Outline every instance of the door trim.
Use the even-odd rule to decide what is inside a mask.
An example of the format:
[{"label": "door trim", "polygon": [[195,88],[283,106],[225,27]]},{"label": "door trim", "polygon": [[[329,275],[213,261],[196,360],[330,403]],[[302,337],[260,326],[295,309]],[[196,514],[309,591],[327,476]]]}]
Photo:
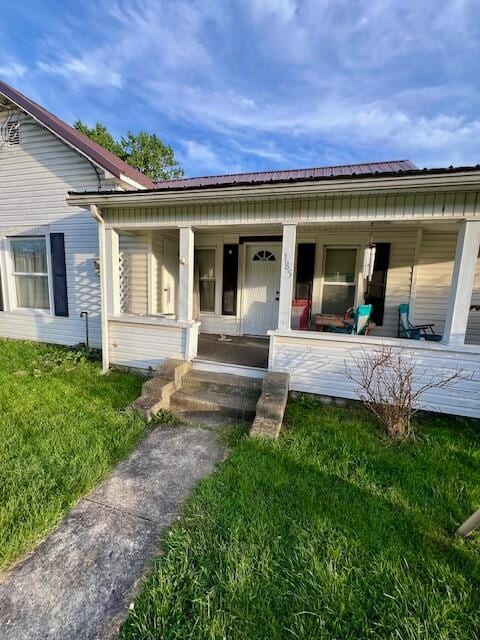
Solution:
[{"label": "door trim", "polygon": [[241,254],[240,259],[241,291],[240,300],[239,335],[245,335],[244,330],[245,320],[246,316],[245,301],[246,265],[247,261],[246,262],[247,248],[249,246],[261,246],[268,247],[273,246],[282,248],[282,242],[280,241],[270,242],[265,240],[264,236],[261,241],[246,241],[240,245]]}]

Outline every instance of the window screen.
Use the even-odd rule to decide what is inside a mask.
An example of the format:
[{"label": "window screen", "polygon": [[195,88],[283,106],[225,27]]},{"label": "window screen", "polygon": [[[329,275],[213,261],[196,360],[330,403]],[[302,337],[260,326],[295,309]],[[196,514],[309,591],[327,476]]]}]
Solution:
[{"label": "window screen", "polygon": [[354,305],[355,299],[355,276],[357,256],[357,250],[354,248],[326,248],[325,252],[323,293],[322,298],[322,313],[343,315],[348,308]]},{"label": "window screen", "polygon": [[201,312],[215,312],[215,289],[216,285],[215,274],[215,249],[196,249],[195,254],[196,267],[198,274],[199,281],[200,309]]},{"label": "window screen", "polygon": [[48,273],[45,237],[37,237],[35,238],[14,238],[10,240],[13,258],[13,272],[17,302],[17,307],[39,309],[50,309],[48,282]]}]

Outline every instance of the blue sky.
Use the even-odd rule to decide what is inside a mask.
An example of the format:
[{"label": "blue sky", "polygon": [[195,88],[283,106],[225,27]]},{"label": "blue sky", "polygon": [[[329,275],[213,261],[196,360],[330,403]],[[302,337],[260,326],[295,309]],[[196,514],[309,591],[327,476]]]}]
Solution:
[{"label": "blue sky", "polygon": [[116,135],[141,129],[155,132],[174,148],[188,175],[196,175],[409,158],[422,167],[480,163],[480,0],[452,0],[330,0],[137,0],[121,1],[23,0],[3,4],[0,25],[0,77],[71,123],[78,117],[89,124],[102,120]]}]

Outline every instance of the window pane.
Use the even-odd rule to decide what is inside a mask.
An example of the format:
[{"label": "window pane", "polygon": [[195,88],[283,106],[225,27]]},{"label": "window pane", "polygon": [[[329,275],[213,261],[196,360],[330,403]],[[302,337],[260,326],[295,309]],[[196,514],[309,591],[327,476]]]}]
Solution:
[{"label": "window pane", "polygon": [[200,249],[195,251],[197,260],[199,277],[200,279],[205,278],[215,278],[215,249]]},{"label": "window pane", "polygon": [[46,247],[45,238],[30,238],[22,239],[19,238],[10,240],[13,252],[14,271],[32,273],[47,273],[47,268]]},{"label": "window pane", "polygon": [[17,300],[17,306],[22,308],[45,309],[49,309],[48,280],[47,276],[15,276]]},{"label": "window pane", "polygon": [[215,281],[200,280],[199,286],[200,296],[200,311],[215,312]]},{"label": "window pane", "polygon": [[330,282],[343,282],[354,283],[355,279],[356,253],[357,253],[356,249],[332,249],[326,249],[325,268],[325,281]]},{"label": "window pane", "polygon": [[355,286],[335,285],[330,285],[326,284],[323,288],[322,309],[322,313],[333,314],[339,314],[343,315],[346,310],[354,305],[355,291]]}]

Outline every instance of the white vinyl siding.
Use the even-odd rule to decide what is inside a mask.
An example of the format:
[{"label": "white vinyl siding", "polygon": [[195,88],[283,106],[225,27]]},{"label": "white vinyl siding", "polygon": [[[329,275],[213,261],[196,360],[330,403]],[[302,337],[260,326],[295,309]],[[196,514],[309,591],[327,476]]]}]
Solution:
[{"label": "white vinyl siding", "polygon": [[[12,310],[13,301],[4,300],[6,311],[0,313],[0,337],[28,339],[61,344],[75,344],[85,340],[85,321],[79,317],[82,311],[88,311],[90,318],[90,340],[93,345],[101,346],[100,315],[99,278],[95,270],[95,258],[98,254],[98,233],[97,224],[87,210],[68,206],[65,199],[69,190],[95,190],[110,186],[100,181],[91,163],[28,116],[20,114],[20,145],[0,144],[0,236],[1,242],[0,253],[8,251],[8,237],[19,235],[42,235],[46,237],[52,232],[64,233],[69,307],[69,317],[58,317],[48,314],[39,315],[32,310]],[[5,255],[0,257],[5,290],[5,271],[7,261]],[[0,127],[5,117],[5,113],[0,113]],[[49,242],[46,251],[50,251]]]},{"label": "white vinyl siding", "polygon": [[472,347],[446,349],[444,345],[420,341],[356,336],[354,340],[349,336],[326,334],[315,334],[304,332],[300,335],[290,336],[279,332],[271,337],[269,367],[275,371],[290,372],[290,389],[319,395],[358,399],[354,383],[345,376],[345,366],[352,362],[352,357],[380,349],[384,344],[400,350],[402,357],[414,357],[417,363],[416,378],[419,383],[425,382],[436,375],[441,376],[447,375],[458,367],[472,378],[459,381],[455,386],[442,389],[433,389],[421,399],[423,408],[434,411],[480,418],[480,373],[478,369],[478,349]]},{"label": "white vinyl siding", "polygon": [[[451,283],[457,238],[457,234],[426,230],[423,235],[417,279],[415,302],[413,312],[413,320],[415,324],[435,323],[435,333],[442,334],[445,322]],[[480,344],[480,311],[471,311],[467,330],[466,343],[471,344]],[[471,303],[480,303],[480,261],[477,261],[476,279]]]},{"label": "white vinyl siding", "polygon": [[112,364],[135,368],[144,369],[154,368],[158,366],[168,358],[185,359],[187,329],[180,326],[165,326],[154,324],[145,324],[129,322],[122,322],[121,318],[109,321],[110,360]]},{"label": "white vinyl siding", "polygon": [[[163,226],[198,225],[215,227],[220,225],[269,224],[296,222],[307,224],[318,222],[325,224],[334,224],[338,222],[390,221],[409,222],[407,221],[448,220],[453,216],[458,218],[480,216],[480,200],[475,192],[468,192],[460,193],[435,193],[398,195],[324,196],[280,200],[270,199],[248,203],[229,202],[218,203],[170,205],[147,207],[110,207],[104,208],[106,220],[113,225],[144,226],[148,227]],[[239,231],[231,229],[231,234]]]},{"label": "white vinyl siding", "polygon": [[120,268],[120,293],[121,313],[128,313],[145,315],[148,311],[148,261],[149,239],[147,232],[143,233],[120,233],[119,238]]}]

